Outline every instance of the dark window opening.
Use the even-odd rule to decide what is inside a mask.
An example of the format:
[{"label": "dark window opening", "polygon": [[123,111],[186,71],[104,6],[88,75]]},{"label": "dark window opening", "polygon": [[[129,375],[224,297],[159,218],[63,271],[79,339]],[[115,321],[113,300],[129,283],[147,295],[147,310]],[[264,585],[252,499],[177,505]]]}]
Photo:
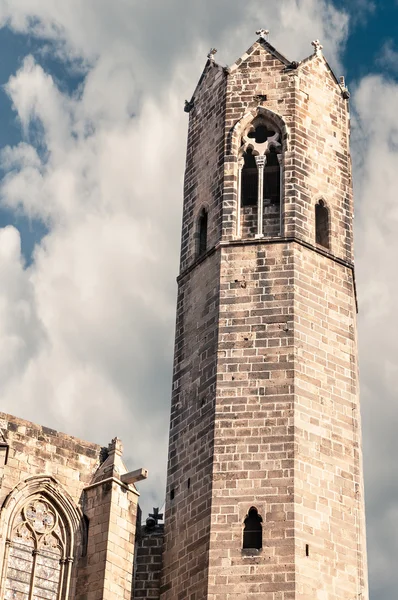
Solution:
[{"label": "dark window opening", "polygon": [[321,245],[329,250],[329,212],[323,200],[320,200],[315,207],[315,215],[316,237],[316,243]]},{"label": "dark window opening", "polygon": [[271,147],[270,152],[266,155],[267,161],[264,170],[264,199],[271,201],[272,204],[280,204],[280,166],[277,153],[275,148]]},{"label": "dark window opening", "polygon": [[173,488],[170,492],[170,500],[174,500],[175,496],[175,491]]},{"label": "dark window opening", "polygon": [[188,489],[190,489],[191,483],[190,477],[189,479],[188,477],[187,484]]},{"label": "dark window opening", "polygon": [[249,138],[254,139],[256,143],[261,143],[259,144],[266,142],[268,138],[274,136],[276,131],[268,129],[265,125],[258,125],[255,129],[255,131],[250,132],[248,135]]},{"label": "dark window opening", "polygon": [[207,250],[207,244],[208,222],[208,213],[204,208],[201,213],[199,218],[198,229],[198,256],[205,254]]},{"label": "dark window opening", "polygon": [[258,196],[258,172],[254,156],[250,148],[244,155],[244,165],[242,171],[241,200],[242,206],[252,206],[257,204]]},{"label": "dark window opening", "polygon": [[309,544],[306,544],[306,557],[309,557]]},{"label": "dark window opening", "polygon": [[258,549],[258,550],[262,548],[262,518],[255,507],[251,507],[246,518],[244,522],[243,543],[243,549]]},{"label": "dark window opening", "polygon": [[84,536],[81,556],[83,557],[87,556],[88,544],[90,521],[88,517],[84,514],[83,516],[84,526]]}]

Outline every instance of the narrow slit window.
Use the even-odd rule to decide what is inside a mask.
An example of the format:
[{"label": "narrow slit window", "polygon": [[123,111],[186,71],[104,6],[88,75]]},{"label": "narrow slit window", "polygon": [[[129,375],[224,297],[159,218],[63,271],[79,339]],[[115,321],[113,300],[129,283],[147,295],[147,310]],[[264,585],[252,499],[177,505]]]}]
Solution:
[{"label": "narrow slit window", "polygon": [[241,200],[242,206],[252,206],[257,204],[258,194],[258,172],[254,156],[250,148],[244,155],[244,165],[242,171],[242,181],[241,188],[242,186]]},{"label": "narrow slit window", "polygon": [[267,161],[264,170],[264,199],[269,201],[273,204],[280,204],[280,166],[277,153],[275,148],[271,147],[270,152],[266,155]]},{"label": "narrow slit window", "polygon": [[198,229],[198,256],[205,254],[207,250],[208,238],[208,213],[204,208],[201,213],[199,218]]},{"label": "narrow slit window", "polygon": [[243,549],[256,549],[258,550],[262,548],[262,518],[255,507],[251,507],[246,517],[244,522],[243,543]]},{"label": "narrow slit window", "polygon": [[316,243],[321,245],[329,250],[330,245],[329,236],[329,212],[323,200],[319,200],[315,207],[315,216],[316,238]]}]

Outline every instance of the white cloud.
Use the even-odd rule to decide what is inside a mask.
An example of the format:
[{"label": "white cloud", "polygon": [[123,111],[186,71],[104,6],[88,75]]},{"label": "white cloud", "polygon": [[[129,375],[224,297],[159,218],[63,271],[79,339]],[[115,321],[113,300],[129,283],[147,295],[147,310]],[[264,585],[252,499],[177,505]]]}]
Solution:
[{"label": "white cloud", "polygon": [[395,599],[397,582],[394,570],[389,568],[391,557],[396,557],[398,533],[398,521],[389,517],[397,512],[398,482],[396,475],[397,436],[398,418],[396,384],[398,373],[398,318],[396,308],[396,299],[398,294],[397,269],[398,247],[398,219],[397,194],[398,148],[395,142],[397,133],[396,107],[398,103],[398,85],[379,76],[369,76],[362,80],[354,95],[355,109],[353,155],[356,162],[356,247],[359,302],[359,338],[366,477],[366,492],[368,515],[368,539],[371,580],[376,598]]},{"label": "white cloud", "polygon": [[389,39],[384,42],[378,58],[378,63],[381,67],[389,70],[394,73],[398,73],[398,51],[395,47],[393,39]]},{"label": "white cloud", "polygon": [[[187,119],[183,112],[183,99],[191,95],[211,45],[219,46],[219,62],[231,63],[253,43],[257,27],[270,27],[272,44],[294,61],[312,52],[310,41],[321,38],[327,58],[337,70],[348,27],[348,16],[322,0],[278,0],[238,2],[227,0],[188,3],[176,0],[145,3],[104,0],[0,0],[0,20],[18,31],[44,37],[46,47],[63,59],[85,65],[87,75],[81,87],[72,96],[64,92],[38,62],[41,56],[28,57],[6,87],[25,133],[24,143],[2,152],[2,163],[8,172],[2,186],[2,203],[47,223],[50,233],[36,250],[33,265],[24,270],[17,233],[12,227],[0,233],[0,254],[5,257],[0,268],[0,348],[9,348],[0,355],[2,409],[104,444],[115,435],[123,437],[130,467],[148,466],[151,478],[140,488],[161,503],[165,472],[175,304],[175,277],[177,273],[182,185]],[[388,478],[385,453],[396,454],[394,390],[397,322],[394,312],[396,241],[397,210],[394,178],[397,168],[395,114],[397,87],[376,77],[364,81],[353,97],[359,115],[354,154],[363,160],[357,167],[357,244],[365,432],[372,536],[377,534],[377,510],[384,522],[389,509],[375,488],[383,489]],[[375,559],[373,575],[379,590],[384,573]],[[382,600],[391,600],[392,576]],[[370,554],[384,549],[379,537]]]}]

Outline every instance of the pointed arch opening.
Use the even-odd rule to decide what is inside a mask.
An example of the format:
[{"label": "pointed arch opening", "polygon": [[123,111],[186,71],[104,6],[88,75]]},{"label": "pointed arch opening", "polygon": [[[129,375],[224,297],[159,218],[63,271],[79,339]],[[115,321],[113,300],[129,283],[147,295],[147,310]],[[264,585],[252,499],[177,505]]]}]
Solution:
[{"label": "pointed arch opening", "polygon": [[281,171],[282,145],[282,133],[274,123],[270,122],[262,115],[258,115],[247,126],[241,137],[241,145],[239,153],[241,158],[240,187],[240,204],[237,212],[239,221],[237,227],[238,235],[243,238],[258,237],[271,237],[280,235]]},{"label": "pointed arch opening", "polygon": [[262,518],[258,512],[257,508],[251,506],[244,521],[243,542],[243,549],[255,549],[260,550],[262,547]]},{"label": "pointed arch opening", "polygon": [[197,257],[203,256],[207,252],[208,246],[208,212],[206,208],[203,208],[199,215],[197,229],[197,252],[196,250]]},{"label": "pointed arch opening", "polygon": [[23,600],[30,598],[45,598],[49,600],[56,600],[65,597],[61,595],[64,581],[64,569],[66,562],[70,555],[70,533],[63,517],[52,502],[45,495],[38,494],[29,498],[19,511],[14,515],[10,538],[5,584],[5,600],[16,598]]},{"label": "pointed arch opening", "polygon": [[322,246],[327,249],[330,249],[330,234],[329,211],[323,199],[321,199],[316,203],[315,208],[315,223],[316,243]]},{"label": "pointed arch opening", "polygon": [[61,491],[59,484],[50,478],[43,475],[30,479],[16,487],[14,491],[8,496],[2,508],[2,527],[7,539],[3,564],[0,595],[6,600],[28,600],[42,598],[48,600],[66,600],[69,596],[72,574],[76,536],[80,539],[84,533],[84,524],[82,515],[65,492]]}]

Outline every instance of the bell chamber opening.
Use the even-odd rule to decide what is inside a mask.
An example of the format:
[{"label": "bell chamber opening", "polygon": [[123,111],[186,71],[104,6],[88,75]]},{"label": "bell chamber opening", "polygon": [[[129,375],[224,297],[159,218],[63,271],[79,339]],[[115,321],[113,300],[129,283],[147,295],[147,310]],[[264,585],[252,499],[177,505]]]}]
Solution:
[{"label": "bell chamber opening", "polygon": [[277,128],[267,123],[261,118],[257,118],[252,122],[247,131],[242,137],[239,155],[240,161],[240,206],[237,212],[239,221],[237,229],[239,237],[245,238],[262,237],[272,237],[280,235],[281,174],[281,163],[282,155],[281,134]]}]

